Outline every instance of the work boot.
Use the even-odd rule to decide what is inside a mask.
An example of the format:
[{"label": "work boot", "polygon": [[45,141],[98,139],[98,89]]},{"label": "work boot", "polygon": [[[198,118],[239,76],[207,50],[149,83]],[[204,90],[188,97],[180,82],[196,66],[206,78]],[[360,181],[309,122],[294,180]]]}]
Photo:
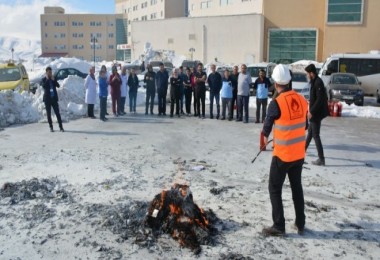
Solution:
[{"label": "work boot", "polygon": [[63,126],[60,126],[60,132],[64,132]]},{"label": "work boot", "polygon": [[50,132],[54,132],[54,130],[52,126],[50,126]]},{"label": "work boot", "polygon": [[317,159],[316,161],[312,161],[312,164],[318,166],[325,166],[325,160],[323,159],[319,159],[321,158]]},{"label": "work boot", "polygon": [[282,231],[277,228],[273,226],[269,227],[267,227],[263,228],[262,233],[265,236],[276,236],[280,237],[285,235],[285,231]]}]

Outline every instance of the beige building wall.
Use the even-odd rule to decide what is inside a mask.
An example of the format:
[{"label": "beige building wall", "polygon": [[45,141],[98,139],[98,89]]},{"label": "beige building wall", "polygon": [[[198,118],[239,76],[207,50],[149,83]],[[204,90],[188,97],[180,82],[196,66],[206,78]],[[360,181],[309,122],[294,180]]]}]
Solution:
[{"label": "beige building wall", "polygon": [[173,50],[178,55],[185,55],[189,60],[191,56],[189,48],[195,48],[193,59],[207,63],[214,62],[216,57],[219,62],[238,64],[243,62],[250,63],[257,62],[262,60],[263,46],[263,37],[264,19],[262,15],[255,14],[250,15],[228,16],[190,18],[176,18],[156,21],[134,22],[132,23],[133,59],[138,59],[144,50],[144,45],[148,42],[152,44],[153,49]]},{"label": "beige building wall", "polygon": [[326,19],[326,15],[324,16],[325,28],[325,40],[323,46],[324,51],[322,57],[324,59],[335,53],[367,53],[372,50],[380,50],[380,17],[379,13],[380,9],[380,0],[364,0],[363,16],[363,23],[356,25],[335,25],[327,24]]},{"label": "beige building wall", "polygon": [[41,14],[41,41],[42,55],[52,55],[59,54],[71,57],[76,57],[90,61],[94,60],[94,54],[93,45],[91,42],[92,36],[95,36],[97,40],[95,52],[95,56],[97,61],[108,60],[114,60],[116,57],[116,18],[123,18],[123,15],[104,14],[106,15],[94,14],[64,14],[64,9],[55,7],[47,7],[44,14]]},{"label": "beige building wall", "polygon": [[268,61],[268,47],[269,29],[317,29],[317,40],[316,59],[320,61],[323,59],[324,33],[325,9],[325,0],[288,0],[284,1],[272,0],[264,0],[263,13],[265,17],[264,40],[264,61]]},{"label": "beige building wall", "polygon": [[165,19],[177,17],[186,17],[185,9],[186,10],[186,0],[115,0],[115,12],[118,14],[124,14],[128,20],[128,43],[131,43],[131,23],[134,21],[154,20],[161,19]]},{"label": "beige building wall", "polygon": [[254,14],[252,13],[262,14],[263,0],[248,0],[244,1],[240,0],[189,0],[188,6],[189,12],[189,16],[192,17],[216,16],[227,15]]}]

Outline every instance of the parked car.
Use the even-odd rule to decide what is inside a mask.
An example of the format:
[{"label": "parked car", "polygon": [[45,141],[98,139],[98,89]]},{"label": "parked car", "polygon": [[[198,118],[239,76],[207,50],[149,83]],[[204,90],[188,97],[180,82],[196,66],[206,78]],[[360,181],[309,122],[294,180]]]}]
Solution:
[{"label": "parked car", "polygon": [[149,63],[153,68],[155,67],[159,67],[159,64],[162,63],[163,63],[165,68],[168,72],[172,72],[171,71],[174,67],[174,65],[169,61],[155,60],[150,61]]},{"label": "parked car", "polygon": [[[274,91],[274,83],[271,77],[274,67],[275,69],[276,64],[274,63],[259,63],[255,64],[252,64],[247,66],[247,72],[250,73],[252,80],[253,84],[259,75],[259,72],[262,68],[266,73],[266,77],[269,78],[270,82],[271,82],[271,86],[269,89],[269,94],[272,95]],[[256,95],[256,92],[252,85],[250,90],[251,94],[252,95]]]},{"label": "parked car", "polygon": [[191,67],[195,68],[200,61],[196,60],[195,61],[189,60],[184,60],[181,65],[183,65],[181,66],[185,69],[186,68],[191,68]]},{"label": "parked car", "polygon": [[292,75],[292,89],[299,93],[305,97],[305,99],[309,100],[310,96],[310,85],[307,79],[307,74],[302,72],[293,72]]},{"label": "parked car", "polygon": [[358,80],[355,74],[349,73],[333,73],[327,86],[327,90],[329,95],[330,100],[336,100],[343,101],[350,105],[350,104],[354,103],[354,104],[359,106],[363,106],[364,102],[364,92],[361,86],[361,84]]},{"label": "parked car", "polygon": [[[69,76],[77,76],[82,78],[86,78],[88,74],[86,73],[84,73],[74,68],[63,68],[55,71],[54,72],[54,78],[56,78],[58,80],[62,80],[68,77]],[[38,77],[30,81],[30,91],[34,93],[40,84],[45,74],[41,77]]]},{"label": "parked car", "polygon": [[29,90],[29,78],[25,68],[22,64],[14,64],[14,62],[9,62],[5,64],[0,64],[0,90],[12,90],[20,92]]}]

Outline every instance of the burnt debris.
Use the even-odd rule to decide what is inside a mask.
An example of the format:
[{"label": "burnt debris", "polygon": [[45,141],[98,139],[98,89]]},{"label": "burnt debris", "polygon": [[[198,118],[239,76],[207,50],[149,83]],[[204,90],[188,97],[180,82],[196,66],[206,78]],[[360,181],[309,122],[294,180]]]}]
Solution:
[{"label": "burnt debris", "polygon": [[219,220],[211,210],[207,211],[203,211],[198,205],[194,203],[192,193],[187,185],[176,184],[169,190],[165,190],[155,196],[154,200],[151,202],[146,220],[147,225],[152,229],[155,236],[165,233],[171,235],[174,239],[178,241],[181,246],[191,249],[195,254],[199,254],[201,251],[201,245],[214,245],[216,241],[217,230],[214,226]]}]

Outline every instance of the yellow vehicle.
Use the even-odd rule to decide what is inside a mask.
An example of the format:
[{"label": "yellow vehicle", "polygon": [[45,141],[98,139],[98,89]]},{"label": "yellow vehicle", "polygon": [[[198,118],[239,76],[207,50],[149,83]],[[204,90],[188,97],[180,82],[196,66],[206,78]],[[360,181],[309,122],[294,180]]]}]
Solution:
[{"label": "yellow vehicle", "polygon": [[0,64],[0,90],[12,90],[20,92],[25,91],[29,91],[29,78],[27,72],[25,68],[22,64],[16,64],[13,62],[9,62],[5,64]]}]

